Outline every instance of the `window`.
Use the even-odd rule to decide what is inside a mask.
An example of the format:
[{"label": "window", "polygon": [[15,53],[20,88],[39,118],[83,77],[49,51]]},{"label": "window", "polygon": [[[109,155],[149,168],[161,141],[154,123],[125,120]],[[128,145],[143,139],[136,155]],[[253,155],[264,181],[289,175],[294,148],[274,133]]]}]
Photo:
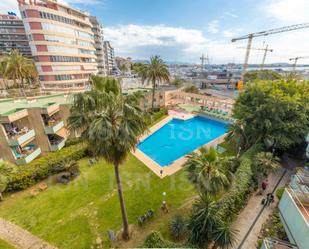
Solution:
[{"label": "window", "polygon": [[52,66],[53,71],[79,71],[81,69],[80,66],[67,66],[63,65],[61,66]]},{"label": "window", "polygon": [[47,46],[48,51],[50,52],[54,52],[67,53],[76,54],[78,53],[78,49],[77,48],[73,48],[58,46]]},{"label": "window", "polygon": [[84,54],[94,54],[94,51],[83,49],[79,49],[79,53]]},{"label": "window", "polygon": [[42,23],[42,29],[44,30],[48,30],[55,31],[61,33],[74,35],[74,30],[70,28],[64,27],[62,26],[49,23]]},{"label": "window", "polygon": [[53,62],[80,62],[80,58],[78,57],[61,56],[60,56],[50,56],[50,61]]}]

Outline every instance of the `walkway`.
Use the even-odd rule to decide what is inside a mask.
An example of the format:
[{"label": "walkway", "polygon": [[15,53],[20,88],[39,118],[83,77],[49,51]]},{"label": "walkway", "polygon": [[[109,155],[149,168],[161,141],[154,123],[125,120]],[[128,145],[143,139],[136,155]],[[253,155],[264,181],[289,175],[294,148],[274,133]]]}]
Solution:
[{"label": "walkway", "polygon": [[[287,170],[285,174],[285,169],[282,168],[275,173],[270,174],[268,178],[269,182],[269,185],[263,197],[257,193],[259,190],[252,195],[248,202],[248,203],[238,216],[237,220],[234,222],[233,227],[239,231],[238,236],[239,239],[232,249],[252,249],[256,248],[257,243],[259,234],[261,230],[263,224],[265,223],[276,207],[278,203],[278,200],[275,195],[275,202],[269,206],[264,208],[261,204],[262,200],[268,192],[276,191],[274,190],[285,185],[289,182],[290,178],[290,172]],[[278,184],[279,180],[281,182]]]},{"label": "walkway", "polygon": [[12,223],[0,218],[0,239],[4,240],[16,247],[16,248],[21,249],[58,249],[37,237],[31,234],[27,231],[17,226]]}]

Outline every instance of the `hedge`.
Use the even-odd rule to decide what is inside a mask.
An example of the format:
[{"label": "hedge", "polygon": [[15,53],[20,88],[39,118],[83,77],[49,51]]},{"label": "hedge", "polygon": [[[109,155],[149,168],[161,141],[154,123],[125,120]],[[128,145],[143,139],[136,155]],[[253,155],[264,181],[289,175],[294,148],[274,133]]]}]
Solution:
[{"label": "hedge", "polygon": [[21,190],[25,189],[46,178],[50,175],[60,172],[64,170],[64,166],[62,163],[63,160],[78,160],[84,157],[87,149],[87,145],[83,143],[73,145],[62,149],[58,151],[49,153],[44,156],[33,161],[26,165],[18,166],[17,173],[13,175],[9,183],[8,183],[6,191],[14,191]]},{"label": "hedge", "polygon": [[253,159],[256,154],[262,150],[262,146],[258,144],[253,146],[249,149],[241,156],[240,161],[240,165],[237,170],[235,174],[235,179],[231,187],[227,193],[223,195],[221,199],[218,202],[218,208],[222,217],[223,221],[231,221],[246,204],[247,197],[252,191],[252,184],[255,172],[256,171],[254,167]]}]

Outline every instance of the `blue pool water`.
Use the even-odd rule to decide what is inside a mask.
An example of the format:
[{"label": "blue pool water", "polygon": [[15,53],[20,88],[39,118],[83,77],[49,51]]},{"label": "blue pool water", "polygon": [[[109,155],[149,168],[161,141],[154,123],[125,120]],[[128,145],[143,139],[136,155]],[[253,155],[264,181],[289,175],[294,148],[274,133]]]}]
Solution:
[{"label": "blue pool water", "polygon": [[147,138],[138,144],[137,148],[161,166],[167,166],[179,158],[224,134],[227,128],[227,124],[209,119],[201,116],[197,116],[189,120],[183,121],[184,120],[173,119]]}]

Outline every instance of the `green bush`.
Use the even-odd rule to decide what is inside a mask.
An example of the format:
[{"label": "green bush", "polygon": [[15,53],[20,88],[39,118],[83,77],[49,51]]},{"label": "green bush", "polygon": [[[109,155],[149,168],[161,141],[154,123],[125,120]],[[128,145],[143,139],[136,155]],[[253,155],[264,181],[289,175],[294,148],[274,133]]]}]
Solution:
[{"label": "green bush", "polygon": [[145,240],[145,241],[141,247],[144,248],[178,248],[180,247],[176,244],[167,240],[164,240],[160,232],[156,231],[154,231],[148,235]]},{"label": "green bush", "polygon": [[27,188],[33,185],[39,181],[44,179],[51,175],[65,170],[65,164],[61,163],[65,160],[78,160],[84,157],[87,149],[87,145],[83,143],[70,146],[58,151],[49,153],[36,160],[33,161],[27,165],[19,166],[15,175],[11,177],[10,181],[8,182],[6,191],[13,191],[22,190]]},{"label": "green bush", "polygon": [[177,240],[181,239],[185,233],[186,231],[186,224],[184,218],[180,215],[175,215],[172,219],[170,223],[170,232],[173,238]]},{"label": "green bush", "polygon": [[235,216],[244,206],[249,193],[252,191],[252,180],[255,171],[254,166],[253,159],[256,154],[261,151],[262,146],[258,144],[253,146],[249,149],[241,156],[240,161],[240,165],[237,170],[235,174],[235,179],[227,193],[223,195],[223,196],[218,202],[218,211],[219,209],[223,220],[226,221],[232,220]]},{"label": "green bush", "polygon": [[285,189],[284,187],[281,187],[276,190],[276,195],[279,200],[281,200],[283,194]]},{"label": "green bush", "polygon": [[150,124],[154,123],[158,120],[164,116],[168,114],[168,110],[164,107],[162,108],[161,108],[157,111],[153,112],[150,117],[150,119],[148,123]]}]

